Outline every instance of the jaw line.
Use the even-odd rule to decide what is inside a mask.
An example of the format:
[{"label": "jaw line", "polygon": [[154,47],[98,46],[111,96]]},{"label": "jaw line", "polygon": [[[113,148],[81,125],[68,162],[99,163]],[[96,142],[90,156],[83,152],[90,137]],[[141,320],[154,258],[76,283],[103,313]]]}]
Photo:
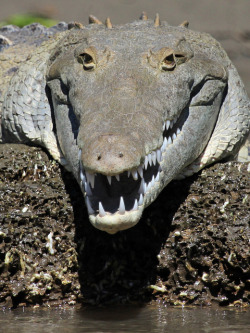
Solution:
[{"label": "jaw line", "polygon": [[120,231],[128,229],[136,225],[140,219],[144,208],[143,204],[142,206],[139,206],[138,210],[134,211],[127,211],[122,215],[118,213],[112,214],[107,213],[106,215],[102,217],[98,214],[99,215],[89,215],[89,219],[92,225],[96,228],[100,230],[105,231],[110,234],[114,234]]}]

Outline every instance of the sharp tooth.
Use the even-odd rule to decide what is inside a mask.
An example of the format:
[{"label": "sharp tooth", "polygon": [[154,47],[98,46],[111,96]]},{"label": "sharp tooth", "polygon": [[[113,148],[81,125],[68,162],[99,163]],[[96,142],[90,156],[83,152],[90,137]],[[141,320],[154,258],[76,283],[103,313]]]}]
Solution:
[{"label": "sharp tooth", "polygon": [[154,174],[151,181],[151,187],[153,187],[155,183],[155,179]]},{"label": "sharp tooth", "polygon": [[138,180],[138,174],[136,170],[132,170],[132,172],[131,170],[132,176],[134,180]]},{"label": "sharp tooth", "polygon": [[138,210],[138,202],[136,198],[135,201],[134,205],[132,209],[132,211],[134,211]]},{"label": "sharp tooth", "polygon": [[111,186],[111,182],[112,176],[107,176],[108,181]]},{"label": "sharp tooth", "polygon": [[128,175],[128,179],[130,177],[131,173],[130,171],[127,171]]},{"label": "sharp tooth", "polygon": [[145,183],[144,178],[142,178],[139,190],[138,192],[141,194],[141,193],[144,194],[145,192]]},{"label": "sharp tooth", "polygon": [[92,192],[90,187],[88,183],[85,181],[84,186],[87,196],[92,196]]},{"label": "sharp tooth", "polygon": [[87,180],[86,179],[81,169],[80,172],[80,178],[83,183]]},{"label": "sharp tooth", "polygon": [[139,166],[137,170],[137,171],[139,174],[142,179],[143,177],[143,170],[142,166]]},{"label": "sharp tooth", "polygon": [[166,130],[168,130],[170,125],[170,121],[168,119],[166,122]]},{"label": "sharp tooth", "polygon": [[116,181],[120,181],[120,175],[118,174],[116,176],[115,174],[115,178],[118,180]]},{"label": "sharp tooth", "polygon": [[175,140],[176,138],[176,134],[174,133],[172,137],[172,140]]},{"label": "sharp tooth", "polygon": [[95,176],[95,174],[91,174],[87,172],[86,171],[87,182],[91,184],[92,188],[94,188]]},{"label": "sharp tooth", "polygon": [[147,185],[147,191],[150,191],[152,183],[152,181],[150,181]]},{"label": "sharp tooth", "polygon": [[156,152],[156,155],[158,163],[162,162],[161,161],[161,156],[162,158],[161,154],[161,150],[159,148]]},{"label": "sharp tooth", "polygon": [[180,134],[181,131],[178,127],[176,134],[177,132],[177,135]]},{"label": "sharp tooth", "polygon": [[170,136],[167,141],[168,145],[172,144],[172,140]]},{"label": "sharp tooth", "polygon": [[151,154],[152,158],[152,161],[155,166],[156,163],[156,153],[154,150]]},{"label": "sharp tooth", "polygon": [[81,158],[82,150],[80,148],[78,154],[78,159],[81,160]]},{"label": "sharp tooth", "polygon": [[103,207],[101,202],[99,202],[99,213],[100,217],[104,217],[106,214],[106,213]]},{"label": "sharp tooth", "polygon": [[152,165],[152,158],[151,154],[149,154],[147,155],[148,159],[148,162],[151,167]]},{"label": "sharp tooth", "polygon": [[144,195],[140,194],[139,201],[138,205],[139,204],[140,207],[143,203],[143,196]]},{"label": "sharp tooth", "polygon": [[91,206],[91,203],[87,195],[85,198],[85,201],[89,215],[91,215],[95,213]]},{"label": "sharp tooth", "polygon": [[164,122],[162,130],[164,132],[166,124]]},{"label": "sharp tooth", "polygon": [[155,182],[159,182],[159,178],[160,172],[158,172],[155,178]]},{"label": "sharp tooth", "polygon": [[124,201],[122,195],[120,198],[119,212],[121,215],[125,214],[125,206]]},{"label": "sharp tooth", "polygon": [[164,152],[167,146],[167,138],[165,137],[161,148],[162,154]]},{"label": "sharp tooth", "polygon": [[147,170],[148,164],[148,156],[145,157],[144,166],[145,170]]},{"label": "sharp tooth", "polygon": [[172,128],[174,124],[174,120],[173,119],[170,123],[170,128]]}]

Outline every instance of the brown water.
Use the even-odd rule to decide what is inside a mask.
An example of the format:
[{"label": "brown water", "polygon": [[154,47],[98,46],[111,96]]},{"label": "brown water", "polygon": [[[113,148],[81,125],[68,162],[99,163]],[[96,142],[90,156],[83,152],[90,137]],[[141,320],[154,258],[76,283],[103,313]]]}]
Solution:
[{"label": "brown water", "polygon": [[177,332],[188,333],[250,333],[250,310],[242,309],[216,308],[173,308],[161,306],[155,307],[141,307],[121,306],[123,307],[82,309],[83,310],[69,309],[65,310],[61,309],[19,309],[12,311],[4,311],[0,313],[0,332],[9,333],[40,333],[44,332],[49,333],[69,333],[94,332],[98,333],[107,332],[142,332],[155,333],[168,332],[173,333]]}]

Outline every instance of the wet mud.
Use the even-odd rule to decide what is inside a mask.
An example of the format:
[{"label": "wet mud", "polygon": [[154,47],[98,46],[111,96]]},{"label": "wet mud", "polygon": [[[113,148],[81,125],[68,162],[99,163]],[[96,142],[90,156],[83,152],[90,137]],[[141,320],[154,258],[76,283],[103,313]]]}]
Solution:
[{"label": "wet mud", "polygon": [[214,165],[194,176],[181,181],[173,181],[145,212],[139,224],[133,228],[114,235],[109,235],[92,227],[89,221],[80,189],[73,177],[56,163],[40,148],[19,145],[1,144],[0,152],[0,306],[11,307],[34,305],[49,306],[90,304],[163,302],[174,305],[224,305],[247,306],[250,300],[249,239],[250,204],[249,167],[247,163],[228,162]]}]

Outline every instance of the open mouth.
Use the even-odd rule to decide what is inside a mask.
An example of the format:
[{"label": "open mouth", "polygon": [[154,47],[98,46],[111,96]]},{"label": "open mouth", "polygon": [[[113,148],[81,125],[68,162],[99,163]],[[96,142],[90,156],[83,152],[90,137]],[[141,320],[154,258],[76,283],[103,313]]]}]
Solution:
[{"label": "open mouth", "polygon": [[[85,200],[89,215],[97,216],[100,218],[110,215],[124,215],[125,213],[136,212],[145,205],[145,198],[152,195],[155,187],[160,180],[162,171],[161,164],[169,146],[173,144],[181,134],[182,128],[188,116],[188,110],[184,110],[178,119],[166,120],[163,125],[163,142],[162,146],[145,156],[144,161],[137,169],[129,170],[119,174],[107,176],[99,173],[92,174],[86,171],[80,160],[80,177],[82,190],[85,196]],[[79,152],[79,160],[81,155],[81,149]]]}]

